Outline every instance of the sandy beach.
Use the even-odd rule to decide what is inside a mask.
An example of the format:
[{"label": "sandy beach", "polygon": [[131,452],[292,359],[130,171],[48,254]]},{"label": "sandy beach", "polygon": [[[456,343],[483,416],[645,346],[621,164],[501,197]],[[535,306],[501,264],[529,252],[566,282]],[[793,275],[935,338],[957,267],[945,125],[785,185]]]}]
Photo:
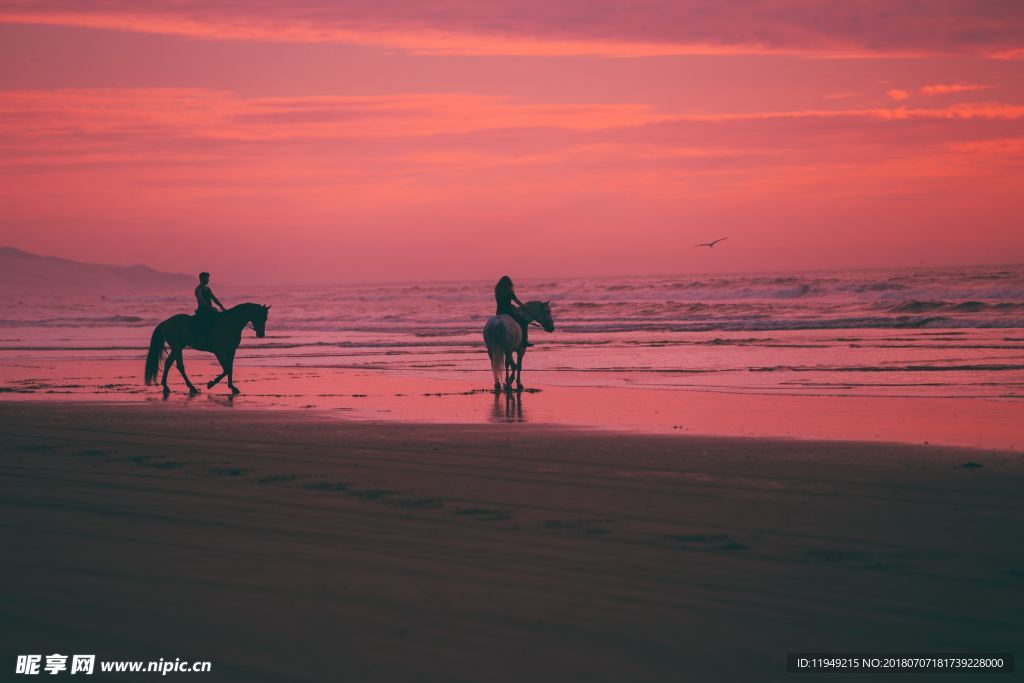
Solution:
[{"label": "sandy beach", "polygon": [[203,681],[523,681],[527,680],[740,681],[784,679],[787,651],[1013,651],[1023,630],[1024,560],[1023,454],[1011,451],[866,443],[618,434],[530,424],[447,425],[344,421],[312,411],[190,411],[182,405],[9,401],[0,404],[4,543],[0,627],[7,661],[24,652],[95,652],[100,658],[211,660],[214,670]]},{"label": "sandy beach", "polygon": [[0,679],[273,683],[723,683],[1024,680],[1024,585],[1024,1],[653,0],[642,2],[512,0],[241,2],[237,0],[17,0],[0,4],[0,676]]}]

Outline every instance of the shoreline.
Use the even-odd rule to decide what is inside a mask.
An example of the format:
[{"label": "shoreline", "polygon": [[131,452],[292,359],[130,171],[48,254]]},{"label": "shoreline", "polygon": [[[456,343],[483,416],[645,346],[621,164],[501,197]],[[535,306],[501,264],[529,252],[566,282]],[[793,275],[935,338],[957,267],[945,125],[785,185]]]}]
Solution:
[{"label": "shoreline", "polygon": [[1013,651],[1024,620],[1016,606],[1024,596],[1024,550],[1014,541],[1024,528],[1019,492],[1024,480],[1024,454],[947,447],[607,433],[535,424],[440,425],[319,419],[303,411],[194,411],[182,407],[0,402],[0,448],[5,464],[0,497],[8,513],[0,630],[8,652],[95,652],[104,658],[212,660],[215,680],[526,680],[543,671],[545,679],[642,680],[785,680],[785,653],[793,651]]},{"label": "shoreline", "polygon": [[1024,402],[1016,398],[970,398],[769,394],[672,388],[593,386],[571,386],[549,383],[543,371],[532,373],[528,391],[518,395],[494,394],[478,377],[463,380],[378,370],[289,366],[246,366],[237,381],[244,393],[233,398],[222,384],[210,392],[199,383],[213,375],[213,364],[200,358],[189,366],[189,374],[204,391],[194,398],[187,395],[175,369],[172,373],[172,392],[165,400],[158,386],[142,385],[138,364],[120,361],[92,363],[61,361],[5,368],[0,404],[29,400],[50,404],[79,403],[170,405],[219,413],[227,410],[304,411],[345,420],[462,425],[517,423],[597,429],[607,432],[695,436],[874,442],[1024,451]]},{"label": "shoreline", "polygon": [[[421,430],[458,433],[466,437],[499,434],[509,438],[522,436],[528,439],[540,438],[546,433],[584,438],[634,441],[671,448],[706,442],[748,446],[767,444],[774,446],[797,445],[802,448],[890,448],[907,451],[916,457],[927,458],[933,454],[968,453],[990,454],[998,458],[1024,458],[1024,448],[931,442],[917,443],[895,440],[785,436],[746,434],[693,433],[678,431],[650,431],[580,423],[529,422],[525,420],[505,419],[483,422],[416,421],[366,417],[319,408],[269,407],[258,405],[232,404],[229,396],[218,396],[208,405],[195,404],[204,397],[177,396],[181,401],[175,405],[173,394],[167,401],[158,396],[141,402],[97,399],[84,400],[23,397],[0,399],[0,415],[6,410],[51,413],[64,409],[73,413],[133,412],[152,419],[180,420],[191,412],[197,419],[202,413],[201,426],[211,426],[223,417],[247,423],[294,427],[314,427],[327,430],[408,431],[417,433]],[[60,430],[59,425],[34,425],[51,430]],[[190,439],[186,434],[174,434],[175,438]],[[490,392],[480,390],[472,393],[488,396]],[[501,394],[496,397],[504,403],[507,395]]]},{"label": "shoreline", "polygon": [[[432,393],[424,397],[472,396],[495,399],[495,404],[502,406],[503,415],[494,414],[486,421],[446,421],[442,419],[414,420],[369,416],[353,410],[310,406],[268,406],[255,403],[245,403],[242,397],[173,394],[166,400],[158,393],[141,401],[95,398],[83,400],[77,397],[0,396],[0,412],[6,407],[36,407],[47,410],[58,405],[75,409],[104,410],[136,410],[179,417],[188,413],[208,412],[214,422],[221,415],[240,414],[262,421],[294,425],[301,424],[374,429],[451,429],[468,431],[501,429],[528,430],[536,436],[546,432],[595,437],[664,441],[668,444],[691,441],[717,441],[741,444],[804,444],[809,446],[872,447],[912,448],[922,456],[935,451],[970,452],[1024,457],[1024,448],[1013,444],[992,445],[935,441],[914,442],[895,438],[857,438],[846,436],[801,436],[794,433],[729,433],[699,432],[677,429],[655,429],[609,424],[531,421],[514,415],[516,398],[480,389],[450,394]],[[530,394],[540,393],[548,389],[531,389]],[[810,397],[793,397],[802,402]],[[834,397],[844,401],[855,397]],[[937,401],[952,401],[957,399],[931,399]],[[506,414],[504,403],[511,405]],[[606,388],[592,389],[603,393]]]}]

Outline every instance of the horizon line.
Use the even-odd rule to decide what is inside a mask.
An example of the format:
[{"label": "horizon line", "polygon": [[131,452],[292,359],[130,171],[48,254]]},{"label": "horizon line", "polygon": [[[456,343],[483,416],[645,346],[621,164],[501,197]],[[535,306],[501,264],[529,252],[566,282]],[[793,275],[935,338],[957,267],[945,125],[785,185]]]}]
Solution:
[{"label": "horizon line", "polygon": [[[941,263],[929,264],[868,266],[836,268],[791,268],[744,270],[692,270],[688,272],[666,272],[554,275],[532,275],[516,277],[522,281],[580,279],[649,278],[675,278],[694,275],[709,276],[773,274],[805,274],[827,272],[852,272],[898,270],[921,270],[947,268],[1024,268],[1024,261],[996,263]],[[286,281],[276,281],[259,283],[241,280],[237,283],[226,282],[220,278],[221,285],[231,288],[242,287],[309,287],[339,285],[353,286],[360,285],[405,285],[423,283],[489,282],[488,278],[478,277],[454,278],[447,277],[410,280],[387,279]],[[196,278],[199,271],[193,273],[164,270],[146,263],[105,263],[81,260],[54,254],[41,254],[8,244],[0,246],[0,251],[11,250],[34,257],[63,260],[84,265],[117,268],[146,268],[159,274],[175,277]],[[209,265],[202,267],[208,270]]]}]

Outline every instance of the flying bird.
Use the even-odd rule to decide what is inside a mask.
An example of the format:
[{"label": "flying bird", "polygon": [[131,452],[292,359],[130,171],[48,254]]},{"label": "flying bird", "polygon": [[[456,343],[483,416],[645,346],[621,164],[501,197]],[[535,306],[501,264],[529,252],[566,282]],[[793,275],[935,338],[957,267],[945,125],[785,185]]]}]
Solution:
[{"label": "flying bird", "polygon": [[695,247],[705,247],[712,248],[718,243],[729,238],[727,237],[726,238],[722,238],[706,243],[702,243],[693,246]]}]

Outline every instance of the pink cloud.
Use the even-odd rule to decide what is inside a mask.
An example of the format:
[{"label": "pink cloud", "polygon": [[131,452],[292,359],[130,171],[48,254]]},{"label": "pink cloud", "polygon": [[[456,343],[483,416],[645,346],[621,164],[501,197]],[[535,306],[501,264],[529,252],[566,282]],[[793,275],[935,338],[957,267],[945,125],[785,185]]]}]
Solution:
[{"label": "pink cloud", "polygon": [[908,92],[904,90],[898,89],[891,89],[886,92],[887,96],[896,101],[906,100],[909,96]]},{"label": "pink cloud", "polygon": [[198,89],[70,89],[66,90],[0,91],[0,136],[75,140],[93,135],[184,134],[225,140],[354,139],[448,135],[494,130],[537,128],[591,130],[651,124],[672,118],[644,104],[573,104],[528,102],[509,97],[460,94],[416,94],[364,96],[244,97],[229,92]]},{"label": "pink cloud", "polygon": [[677,54],[805,54],[827,56],[865,56],[924,54],[1014,55],[1024,48],[1024,5],[1008,3],[997,6],[977,0],[938,0],[928,3],[892,3],[885,0],[852,0],[840,4],[806,0],[767,0],[756,3],[724,3],[711,0],[656,0],[640,4],[602,3],[553,3],[546,0],[524,0],[514,3],[495,0],[452,0],[425,11],[421,3],[405,2],[302,0],[292,3],[228,0],[156,0],[142,4],[133,0],[111,0],[93,4],[69,0],[44,1],[23,0],[5,3],[0,22],[50,24],[182,35],[210,39],[311,42],[344,42],[437,54],[576,55],[643,56]]},{"label": "pink cloud", "polygon": [[690,113],[668,112],[637,104],[552,104],[497,97],[461,95],[246,97],[231,92],[194,89],[81,90],[0,92],[0,174],[11,193],[25,193],[30,178],[50,177],[49,187],[86,188],[112,174],[131,187],[143,182],[172,193],[178,185],[204,196],[232,186],[242,193],[265,187],[305,194],[324,186],[360,186],[364,192],[359,202],[394,191],[388,202],[449,196],[435,187],[424,195],[412,188],[424,182],[458,186],[466,197],[498,187],[530,187],[539,196],[558,194],[560,186],[587,183],[597,187],[629,178],[636,196],[674,186],[680,178],[714,177],[722,187],[762,187],[770,175],[773,183],[807,183],[804,169],[850,169],[874,165],[893,154],[922,163],[917,178],[927,177],[928,158],[948,154],[954,143],[981,145],[988,138],[1020,138],[1024,106],[996,103],[965,103],[939,108],[866,108]]},{"label": "pink cloud", "polygon": [[1024,59],[1024,48],[1013,48],[994,52],[991,56],[996,59],[1013,61],[1011,60],[1020,60]]},{"label": "pink cloud", "polygon": [[924,86],[919,89],[921,93],[927,95],[938,95],[985,90],[993,87],[989,85],[979,84],[963,84],[958,83],[954,84],[937,84]]},{"label": "pink cloud", "polygon": [[[1024,84],[1005,63],[976,55],[1010,57],[1022,48],[1019,3],[764,0],[756,3],[653,0],[643,3],[451,0],[429,6],[404,0],[273,0],[7,1],[0,5],[1,32],[0,61],[14,66],[0,75],[0,229],[40,252],[67,247],[70,255],[191,269],[198,252],[238,258],[238,272],[282,271],[282,277],[417,277],[486,271],[499,251],[525,266],[535,255],[504,245],[502,230],[480,231],[480,224],[512,229],[524,238],[564,240],[553,268],[654,270],[681,267],[671,254],[681,224],[731,226],[746,238],[764,237],[741,267],[777,266],[803,236],[820,240],[801,263],[820,267],[819,258],[861,248],[870,264],[880,240],[896,237],[933,256],[971,224],[969,249],[983,243],[1000,257],[1023,245],[1017,218],[1024,189]],[[942,84],[994,84],[987,97],[924,97]],[[626,60],[602,58],[697,54],[792,56]],[[394,268],[395,249],[408,248],[408,270]],[[905,98],[896,101],[877,92],[900,85]],[[809,57],[925,57],[876,61]],[[557,59],[494,58],[490,55],[559,55]]]},{"label": "pink cloud", "polygon": [[[949,106],[685,111],[634,103],[572,102],[450,93],[365,96],[258,96],[208,88],[82,89],[0,92],[0,225],[45,244],[60,244],[97,260],[115,249],[128,260],[169,259],[157,265],[184,268],[198,253],[239,254],[238,272],[273,259],[282,277],[379,277],[395,247],[427,238],[434,258],[413,264],[402,276],[434,276],[484,263],[495,247],[480,236],[479,222],[500,220],[528,240],[553,234],[585,244],[572,252],[579,271],[629,255],[636,269],[663,266],[654,256],[671,249],[681,216],[741,226],[762,225],[766,216],[779,221],[778,238],[784,242],[824,225],[859,239],[905,233],[915,225],[933,226],[977,209],[979,192],[989,193],[991,207],[1010,216],[1020,194],[1024,163],[1017,140],[1024,139],[1024,104],[964,103]],[[768,246],[746,265],[787,252]],[[530,253],[512,254],[527,263]]]},{"label": "pink cloud", "polygon": [[[737,124],[779,121],[806,126],[810,120],[835,127],[851,122],[937,120],[1019,121],[1024,118],[1024,105],[989,102],[962,103],[936,108],[887,107],[678,113],[639,103],[555,103],[508,97],[464,94],[406,94],[371,96],[245,96],[223,90],[180,89],[87,89],[0,91],[0,140],[11,159],[20,151],[30,153],[40,145],[80,151],[84,155],[107,155],[114,148],[132,149],[137,154],[148,146],[160,147],[176,139],[171,147],[189,158],[211,154],[210,142],[238,146],[265,143],[344,141],[350,145],[371,146],[374,140],[428,138],[452,140],[465,135],[499,142],[503,137],[523,135],[549,143],[549,137],[577,144],[573,136],[599,136],[621,131],[685,125]],[[681,148],[678,139],[670,147]],[[698,148],[689,146],[691,157]]]}]

